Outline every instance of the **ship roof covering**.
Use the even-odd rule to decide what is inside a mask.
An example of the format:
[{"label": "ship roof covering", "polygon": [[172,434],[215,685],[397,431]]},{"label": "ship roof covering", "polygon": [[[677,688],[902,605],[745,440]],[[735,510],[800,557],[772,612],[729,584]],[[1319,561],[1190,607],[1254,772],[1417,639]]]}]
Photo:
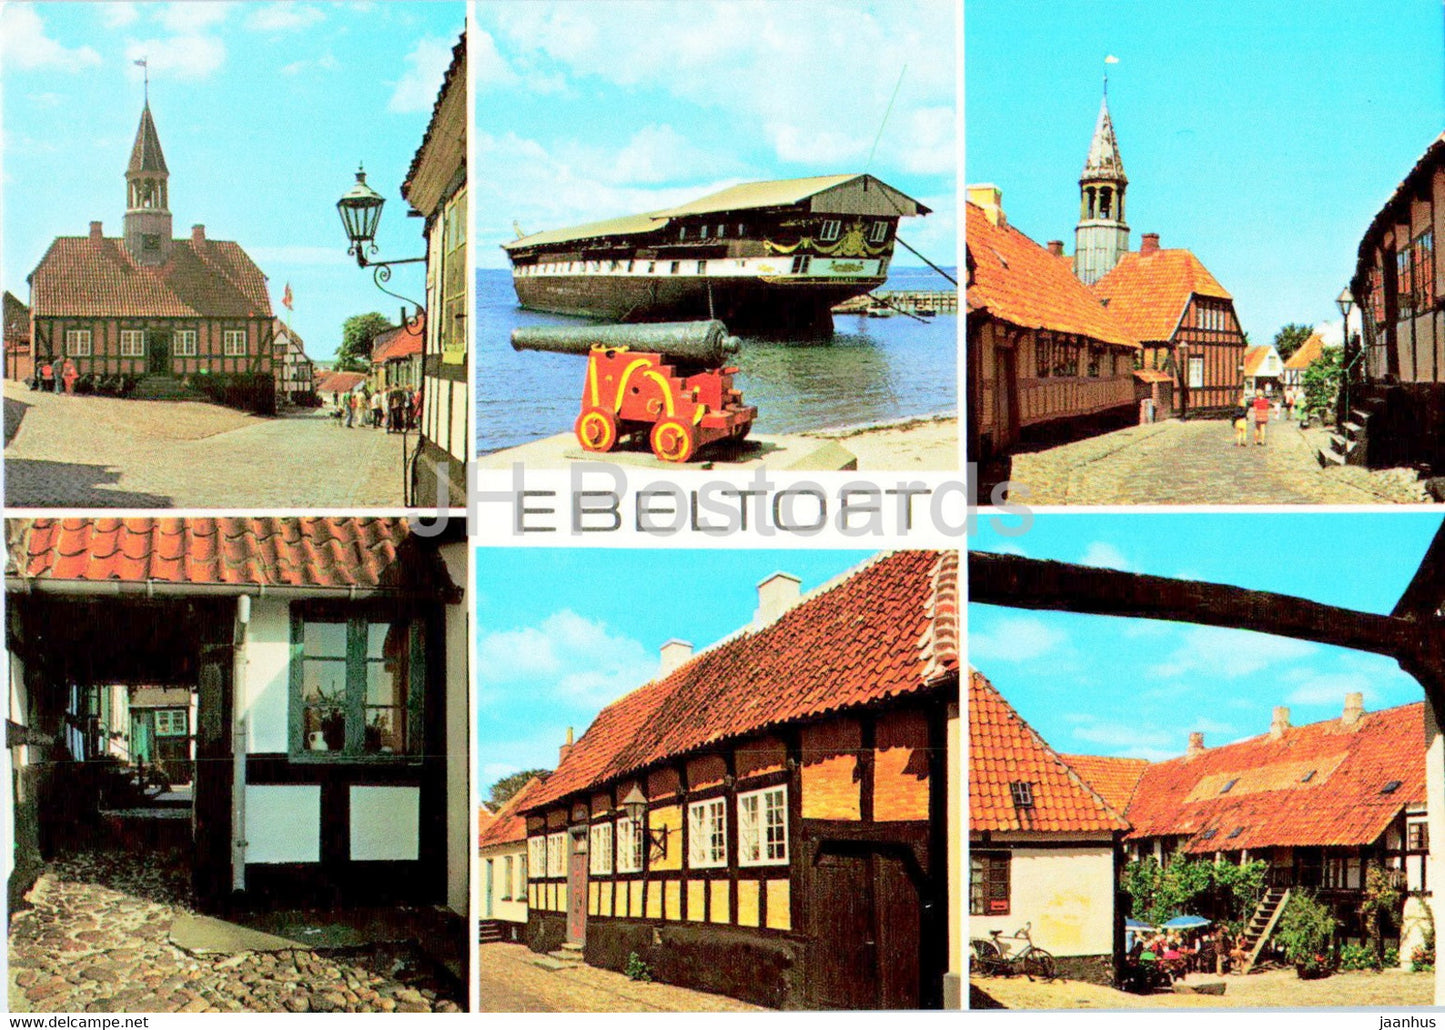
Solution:
[{"label": "ship roof covering", "polygon": [[[907,217],[930,214],[932,209],[870,175],[844,174],[738,184],[673,207],[647,213],[623,216],[566,228],[530,234],[501,244],[507,250],[617,236],[641,235],[664,228],[675,218],[731,212],[793,207],[857,182],[864,192],[875,192],[885,199],[886,213]],[[825,204],[817,210],[829,210]]]},{"label": "ship roof covering", "polygon": [[959,668],[958,607],[958,556],[956,551],[900,551],[884,554],[813,591],[773,621],[761,627],[750,626],[699,653],[675,669],[605,707],[551,775],[525,803],[527,812],[702,748],[782,726],[900,698],[924,696],[957,679]]},{"label": "ship roof covering", "polygon": [[1072,268],[1011,225],[993,223],[980,205],[966,201],[966,252],[973,273],[965,294],[969,312],[984,312],[1018,327],[1079,335],[1104,343],[1138,348],[1138,343],[1121,324],[1119,319],[1073,274]]}]

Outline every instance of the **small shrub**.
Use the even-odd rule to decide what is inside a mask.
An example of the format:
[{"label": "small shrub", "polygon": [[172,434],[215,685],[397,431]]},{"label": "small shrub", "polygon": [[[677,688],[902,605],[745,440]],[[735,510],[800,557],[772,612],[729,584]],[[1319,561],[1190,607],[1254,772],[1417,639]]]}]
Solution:
[{"label": "small shrub", "polygon": [[1419,945],[1411,952],[1411,971],[1420,972],[1433,970],[1435,957],[1433,947],[1428,948],[1424,945]]},{"label": "small shrub", "polygon": [[1399,952],[1397,947],[1386,947],[1383,962],[1385,968],[1396,968],[1399,964]]},{"label": "small shrub", "polygon": [[1309,979],[1327,975],[1331,968],[1331,946],[1338,924],[1327,905],[1320,902],[1307,890],[1291,895],[1274,935],[1283,949],[1288,960],[1294,964],[1301,978]]},{"label": "small shrub", "polygon": [[632,981],[652,982],[651,967],[635,952],[630,952],[625,969],[626,974]]},{"label": "small shrub", "polygon": [[1376,957],[1372,948],[1362,944],[1346,944],[1340,949],[1339,960],[1339,967],[1344,970],[1379,970]]}]

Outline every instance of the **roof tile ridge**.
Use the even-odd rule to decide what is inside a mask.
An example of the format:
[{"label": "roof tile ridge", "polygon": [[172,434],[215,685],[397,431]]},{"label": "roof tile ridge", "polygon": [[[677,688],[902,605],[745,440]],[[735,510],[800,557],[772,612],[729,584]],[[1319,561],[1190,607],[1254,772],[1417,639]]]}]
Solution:
[{"label": "roof tile ridge", "polygon": [[924,684],[932,684],[946,678],[950,672],[956,674],[959,663],[959,565],[957,551],[939,551],[930,576],[930,589],[924,604],[925,628],[918,644],[922,662],[921,679]]}]

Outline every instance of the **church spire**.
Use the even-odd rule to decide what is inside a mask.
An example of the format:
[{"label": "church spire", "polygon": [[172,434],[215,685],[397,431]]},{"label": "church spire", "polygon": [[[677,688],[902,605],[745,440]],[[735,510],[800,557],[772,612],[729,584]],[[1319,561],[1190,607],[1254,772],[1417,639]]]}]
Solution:
[{"label": "church spire", "polygon": [[1081,192],[1080,220],[1076,228],[1074,266],[1075,275],[1086,284],[1091,285],[1110,271],[1129,250],[1129,229],[1125,219],[1125,193],[1128,184],[1105,92],[1079,184]]},{"label": "church spire", "polygon": [[126,172],[127,200],[124,220],[124,238],[126,247],[136,262],[143,265],[159,265],[167,261],[172,243],[172,218],[168,203],[168,171],[147,96],[141,115]]}]

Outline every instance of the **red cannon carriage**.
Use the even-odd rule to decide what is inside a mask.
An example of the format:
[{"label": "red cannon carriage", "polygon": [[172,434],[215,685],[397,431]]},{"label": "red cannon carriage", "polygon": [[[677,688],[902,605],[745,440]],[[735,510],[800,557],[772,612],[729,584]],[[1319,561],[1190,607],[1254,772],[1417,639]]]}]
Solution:
[{"label": "red cannon carriage", "polygon": [[588,363],[580,413],[573,429],[584,450],[607,453],[623,438],[647,433],[653,453],[662,461],[686,462],[712,443],[745,438],[758,411],[742,403],[741,392],[732,386],[736,368],[723,366],[727,356],[737,352],[739,344],[720,321],[709,321],[617,326],[518,328],[511,335],[513,349],[588,355]]}]

